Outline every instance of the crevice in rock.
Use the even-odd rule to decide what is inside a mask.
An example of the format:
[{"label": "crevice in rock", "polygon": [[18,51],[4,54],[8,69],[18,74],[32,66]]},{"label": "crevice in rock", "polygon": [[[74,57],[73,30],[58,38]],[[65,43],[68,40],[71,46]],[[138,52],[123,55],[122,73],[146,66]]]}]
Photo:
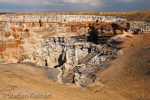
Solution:
[{"label": "crevice in rock", "polygon": [[41,20],[39,20],[39,24],[41,28],[42,27]]},{"label": "crevice in rock", "polygon": [[60,55],[58,59],[59,65],[57,65],[53,68],[61,67],[66,61],[66,53],[63,51],[61,55]]},{"label": "crevice in rock", "polygon": [[45,66],[48,66],[47,60],[45,58]]}]

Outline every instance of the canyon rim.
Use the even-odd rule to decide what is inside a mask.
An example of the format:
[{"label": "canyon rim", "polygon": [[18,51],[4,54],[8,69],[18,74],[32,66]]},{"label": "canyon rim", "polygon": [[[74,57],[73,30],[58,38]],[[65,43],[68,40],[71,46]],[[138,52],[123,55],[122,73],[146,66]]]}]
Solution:
[{"label": "canyon rim", "polygon": [[[21,82],[20,79],[26,83],[27,80],[34,81],[34,80],[39,82],[39,84],[34,83],[40,86],[46,88],[43,84],[47,85],[52,84],[51,81],[55,84],[57,83],[56,87],[61,85],[68,88],[71,84],[71,90],[74,84],[76,88],[85,88],[89,91],[94,91],[94,93],[101,91],[101,88],[105,88],[104,91],[112,91],[113,87],[108,89],[107,85],[111,79],[113,80],[116,75],[121,72],[121,68],[123,69],[127,67],[120,67],[120,69],[111,69],[115,62],[127,55],[128,57],[132,56],[127,54],[126,50],[130,48],[135,48],[140,51],[141,50],[146,49],[147,54],[149,54],[149,38],[147,41],[143,40],[145,44],[141,44],[146,46],[140,47],[141,42],[144,36],[149,37],[150,29],[150,21],[136,21],[130,20],[126,17],[121,15],[120,16],[114,15],[101,15],[65,14],[46,14],[10,13],[5,14],[0,14],[0,60],[1,66],[6,66],[6,68],[1,67],[1,74],[9,77],[8,80],[11,80],[11,78],[15,78]],[[116,95],[116,97],[118,100],[122,98],[125,100],[132,99],[136,100],[138,98],[145,100],[149,100],[150,98],[147,94],[149,90],[146,90],[146,94],[141,97],[137,96],[131,96],[124,97],[124,95],[128,95],[123,91],[121,95],[120,93],[118,99]],[[14,84],[10,84],[2,77],[3,82],[0,85],[6,92],[5,87],[15,88],[24,92],[26,92],[24,88],[24,90]],[[149,83],[149,77],[143,76],[140,80],[146,81],[145,78]],[[17,65],[18,67],[14,67],[18,72],[14,71],[12,67],[10,70],[8,66],[13,65],[11,66]],[[40,74],[37,79],[30,79],[30,73],[32,77]],[[55,92],[53,92],[51,94],[53,100],[53,93],[55,94],[55,100],[58,99]],[[97,85],[100,90],[95,90]],[[136,66],[143,66],[140,63]],[[110,79],[110,74],[114,77]],[[118,84],[116,83],[110,82],[110,84]],[[139,57],[143,52],[136,56]],[[129,61],[129,65],[133,65]],[[149,70],[146,74],[149,75]],[[139,46],[140,50],[136,48]],[[117,66],[123,61],[119,62]],[[71,91],[75,92],[76,89]],[[143,85],[149,88],[147,85]],[[81,97],[76,99],[82,99]],[[27,85],[26,89],[29,88]],[[132,71],[132,66],[130,71]],[[12,87],[14,85],[17,87]],[[85,100],[88,99],[84,97]],[[138,64],[138,61],[135,62]],[[25,66],[23,67],[19,67],[20,66]],[[29,72],[29,75],[26,74]],[[20,74],[24,73],[25,75]],[[147,62],[149,63],[149,59]],[[109,95],[112,93],[108,93]],[[64,100],[67,98],[66,96]],[[126,76],[127,74],[123,75]],[[43,80],[40,82],[38,81]]]}]

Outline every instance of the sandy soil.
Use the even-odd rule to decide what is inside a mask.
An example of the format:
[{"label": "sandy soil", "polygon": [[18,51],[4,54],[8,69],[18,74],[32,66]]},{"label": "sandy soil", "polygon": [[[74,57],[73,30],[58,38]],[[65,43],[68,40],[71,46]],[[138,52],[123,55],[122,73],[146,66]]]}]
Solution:
[{"label": "sandy soil", "polygon": [[[0,100],[23,100],[21,99],[28,100],[32,99],[39,100],[150,100],[150,85],[149,87],[150,79],[150,34],[143,34],[141,35],[137,35],[133,37],[133,39],[127,41],[120,46],[122,46],[126,48],[122,51],[124,51],[124,55],[118,58],[112,62],[112,65],[105,70],[97,74],[98,78],[99,77],[98,81],[91,85],[85,88],[80,87],[72,84],[64,85],[56,83],[51,80],[46,76],[45,69],[31,66],[26,64],[6,64],[0,65]],[[51,94],[51,98],[29,98],[31,97],[25,98],[10,98],[9,99],[7,95],[3,95],[7,97],[3,98],[2,94],[6,94],[9,93],[16,94],[19,92],[22,94],[36,93],[45,94]]]},{"label": "sandy soil", "polygon": [[119,46],[125,47],[124,51],[123,49],[124,55],[118,58],[111,63],[112,64],[109,68],[98,74],[99,78],[99,81],[108,86],[112,88],[115,91],[121,92],[118,94],[129,100],[150,100],[150,94],[149,96],[150,90],[150,85],[149,87],[150,79],[150,34],[143,34],[139,35],[135,35],[133,38],[134,39],[126,40],[126,42]]}]

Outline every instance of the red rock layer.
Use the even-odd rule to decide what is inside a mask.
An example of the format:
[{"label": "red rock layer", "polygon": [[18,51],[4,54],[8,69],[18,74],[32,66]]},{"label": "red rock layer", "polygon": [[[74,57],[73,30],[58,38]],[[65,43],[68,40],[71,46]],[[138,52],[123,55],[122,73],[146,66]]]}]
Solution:
[{"label": "red rock layer", "polygon": [[[31,47],[35,45],[37,44],[33,43],[32,42],[35,37],[36,40],[36,37],[32,35],[31,34],[29,29],[27,28],[23,29],[23,28],[16,25],[12,26],[11,24],[10,26],[6,24],[2,27],[0,27],[4,30],[1,31],[1,35],[3,35],[3,39],[1,36],[0,47],[0,61],[2,61],[4,63],[19,63],[24,60],[26,59],[30,59],[32,57],[30,57],[32,54],[33,59],[36,60],[36,53],[34,49],[30,48]],[[1,25],[4,23],[0,22],[0,26]],[[29,45],[30,47],[26,47]],[[30,53],[27,52],[30,51]],[[31,38],[33,39],[30,39]],[[32,50],[34,51],[31,51]]]},{"label": "red rock layer", "polygon": [[118,31],[122,33],[122,31],[127,29],[127,27],[120,23],[110,23],[108,22],[98,23],[94,22],[96,23],[90,23],[89,26],[93,34],[100,35],[98,34],[104,33],[102,34],[108,33],[112,33],[113,31],[114,35],[116,31]]}]

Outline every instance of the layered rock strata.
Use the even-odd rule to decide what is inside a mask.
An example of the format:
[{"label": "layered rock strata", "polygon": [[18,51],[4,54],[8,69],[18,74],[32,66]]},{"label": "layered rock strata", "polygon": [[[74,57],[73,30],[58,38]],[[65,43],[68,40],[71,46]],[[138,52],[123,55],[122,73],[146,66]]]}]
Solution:
[{"label": "layered rock strata", "polygon": [[88,21],[93,22],[97,21],[102,22],[123,22],[127,19],[123,18],[121,18],[114,16],[107,16],[91,15],[0,15],[0,21],[9,21],[10,23],[10,21],[14,22],[12,21],[18,22],[19,25],[19,22],[37,22],[41,21],[42,22],[81,22]]},{"label": "layered rock strata", "polygon": [[[33,62],[40,66],[46,66],[50,68],[58,68],[61,72],[59,77],[60,79],[60,83],[73,83],[78,84],[81,86],[86,86],[91,83],[93,83],[96,79],[95,73],[103,70],[109,66],[110,61],[122,54],[121,49],[115,46],[112,46],[107,40],[111,37],[106,37],[104,34],[111,33],[113,36],[115,31],[121,31],[123,35],[124,30],[128,29],[129,27],[124,26],[126,20],[122,18],[118,18],[114,16],[90,16],[86,15],[81,16],[71,15],[73,16],[66,15],[62,16],[48,15],[45,16],[41,15],[36,15],[32,16],[28,15],[21,15],[15,16],[5,15],[7,16],[1,15],[0,18],[0,57],[1,63],[14,63],[29,62]],[[95,34],[98,35],[104,35],[104,37],[100,37],[99,39],[96,39],[91,36]]]}]

